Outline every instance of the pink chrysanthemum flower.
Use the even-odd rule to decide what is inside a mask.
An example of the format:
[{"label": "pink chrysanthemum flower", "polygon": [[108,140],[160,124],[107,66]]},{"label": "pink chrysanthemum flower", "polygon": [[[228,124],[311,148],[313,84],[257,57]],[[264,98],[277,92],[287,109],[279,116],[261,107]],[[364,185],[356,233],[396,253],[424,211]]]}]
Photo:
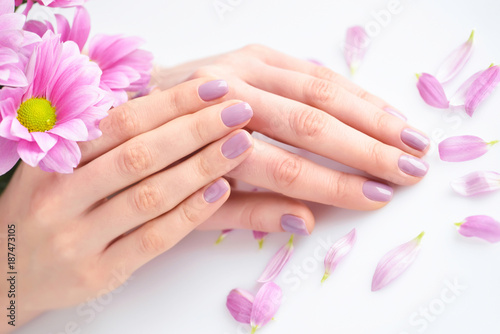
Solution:
[{"label": "pink chrysanthemum flower", "polygon": [[143,44],[143,39],[136,37],[126,37],[118,35],[111,36],[107,35],[97,35],[90,41],[89,54],[90,59],[98,64],[102,71],[101,88],[112,92],[115,98],[114,107],[120,105],[128,100],[127,92],[142,92],[149,84],[152,68],[153,55],[149,52],[138,48]]},{"label": "pink chrysanthemum flower", "polygon": [[81,55],[76,44],[72,42],[61,43],[59,37],[51,32],[47,32],[35,49],[29,61],[26,72],[28,86],[24,88],[3,88],[0,92],[0,174],[6,173],[20,158],[26,163],[32,166],[40,166],[41,170],[69,173],[79,164],[81,153],[77,142],[90,140],[99,136],[98,122],[106,116],[111,104],[108,93],[99,88],[101,72],[97,65],[89,61],[88,57]]},{"label": "pink chrysanthemum flower", "polygon": [[14,2],[11,0],[0,0],[0,86],[22,87],[27,85],[28,83],[24,74],[24,70],[28,59],[28,55],[32,53],[35,43],[40,40],[36,35],[22,30],[26,17],[21,14],[14,13]]}]

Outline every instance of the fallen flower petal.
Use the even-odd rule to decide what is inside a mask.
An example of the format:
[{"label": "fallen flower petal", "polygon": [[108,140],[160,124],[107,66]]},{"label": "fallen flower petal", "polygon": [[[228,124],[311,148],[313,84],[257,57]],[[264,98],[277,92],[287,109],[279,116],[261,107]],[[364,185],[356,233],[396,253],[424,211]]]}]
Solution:
[{"label": "fallen flower petal", "polygon": [[255,297],[253,304],[250,321],[250,324],[252,328],[252,332],[250,333],[255,333],[255,331],[269,322],[274,316],[279,308],[281,304],[282,295],[282,291],[280,287],[273,282],[267,282],[260,288]]},{"label": "fallen flower petal", "polygon": [[472,117],[478,105],[492,93],[495,88],[500,82],[500,66],[496,65],[497,66],[492,66],[480,74],[478,78],[472,83],[466,94],[465,105],[465,109],[467,114]]},{"label": "fallen flower petal", "polygon": [[437,108],[446,109],[449,107],[449,102],[447,98],[443,88],[439,81],[433,76],[427,73],[424,73],[420,75],[417,74],[418,81],[417,83],[417,87],[422,98],[427,104]]},{"label": "fallen flower petal", "polygon": [[254,298],[250,292],[240,289],[232,289],[228,295],[226,305],[229,311],[235,320],[241,323],[250,324],[250,321],[252,310]]},{"label": "fallen flower petal", "polygon": [[410,241],[399,246],[384,255],[378,264],[373,277],[371,290],[376,291],[384,287],[402,274],[414,261],[420,249],[420,242],[425,232],[421,232],[418,236]]},{"label": "fallen flower petal", "polygon": [[228,234],[233,230],[231,229],[224,229],[226,230],[222,230],[220,235],[216,241],[215,244],[219,244],[220,243],[224,240],[227,235]]},{"label": "fallen flower petal", "polygon": [[444,61],[437,71],[435,77],[443,84],[449,81],[455,77],[465,65],[469,60],[473,50],[474,30],[473,30],[470,35],[469,39],[464,43],[452,52]]},{"label": "fallen flower petal", "polygon": [[439,153],[441,160],[451,162],[459,162],[473,160],[485,154],[489,148],[498,142],[498,140],[487,142],[480,138],[475,136],[466,135],[464,136],[457,136],[448,138],[444,140],[438,145]]},{"label": "fallen flower petal", "polygon": [[321,282],[324,282],[335,269],[337,265],[351,250],[356,240],[356,230],[352,229],[349,233],[337,241],[328,251],[324,261],[325,268],[325,272]]},{"label": "fallen flower petal", "polygon": [[366,53],[368,47],[369,41],[368,35],[363,27],[359,26],[354,26],[347,29],[345,42],[344,49],[344,56],[347,64],[352,74],[354,74],[359,67]]},{"label": "fallen flower petal", "polygon": [[472,196],[484,193],[500,190],[500,174],[496,172],[490,171],[476,171],[454,180],[450,184],[453,190],[459,194],[463,196]]},{"label": "fallen flower petal", "polygon": [[462,222],[454,224],[458,227],[458,232],[462,235],[466,237],[477,237],[485,240],[492,243],[500,242],[500,223],[496,221],[492,218],[488,216],[484,215],[477,215],[468,217]]},{"label": "fallen flower petal", "polygon": [[475,73],[466,80],[457,90],[450,99],[450,106],[457,107],[464,107],[466,98],[467,92],[472,84],[484,71],[485,70],[482,70]]},{"label": "fallen flower petal", "polygon": [[261,275],[257,281],[263,283],[271,281],[275,279],[279,274],[290,258],[293,253],[293,248],[294,250],[293,243],[294,235],[292,234],[288,242],[283,246],[279,249],[269,262],[266,267],[264,271]]},{"label": "fallen flower petal", "polygon": [[262,249],[263,246],[264,238],[268,233],[267,232],[255,231],[254,229],[253,234],[254,238],[258,241],[259,247],[259,249]]}]

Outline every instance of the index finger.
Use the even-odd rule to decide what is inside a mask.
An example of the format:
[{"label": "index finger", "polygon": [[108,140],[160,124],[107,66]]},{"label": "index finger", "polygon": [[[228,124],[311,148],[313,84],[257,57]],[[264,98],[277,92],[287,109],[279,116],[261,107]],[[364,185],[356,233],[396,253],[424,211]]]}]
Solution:
[{"label": "index finger", "polygon": [[100,129],[104,135],[92,141],[79,143],[82,154],[80,166],[84,165],[128,140],[140,134],[157,128],[167,122],[180,116],[193,113],[211,105],[219,103],[229,90],[228,83],[224,80],[205,77],[185,82],[165,91],[132,100],[116,108],[110,110],[109,115],[100,122]]}]

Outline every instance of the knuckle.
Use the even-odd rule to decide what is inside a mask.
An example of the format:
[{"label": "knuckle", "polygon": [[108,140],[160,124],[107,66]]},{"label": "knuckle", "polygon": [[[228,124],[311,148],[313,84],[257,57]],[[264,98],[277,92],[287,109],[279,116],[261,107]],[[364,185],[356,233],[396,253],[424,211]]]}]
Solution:
[{"label": "knuckle", "polygon": [[141,254],[149,255],[153,255],[161,253],[168,249],[167,244],[163,236],[156,228],[152,227],[147,227],[144,231],[140,237],[138,247]]},{"label": "knuckle", "polygon": [[267,49],[264,45],[256,43],[255,43],[244,46],[241,50],[245,53],[256,54],[258,54]]},{"label": "knuckle", "polygon": [[332,178],[330,182],[328,198],[333,202],[337,201],[335,200],[341,198],[345,197],[349,190],[349,185],[350,183],[348,174],[344,173],[341,173]]},{"label": "knuckle", "polygon": [[191,78],[196,79],[194,78],[212,77],[215,75],[216,71],[214,67],[212,66],[203,66],[201,67],[196,69],[191,76]]},{"label": "knuckle", "polygon": [[327,103],[331,101],[334,95],[334,90],[333,85],[329,82],[325,80],[321,79],[313,79],[306,85],[307,89],[306,88],[308,100],[313,101],[318,101],[322,103]]},{"label": "knuckle", "polygon": [[153,165],[153,159],[150,151],[144,143],[135,143],[134,145],[129,145],[123,149],[118,160],[119,162],[119,170],[126,174],[137,174],[141,175],[150,170]]},{"label": "knuckle", "polygon": [[390,124],[389,125],[390,118],[393,116],[380,112],[374,112],[372,115],[371,123],[374,129],[379,130],[384,130],[388,129]]},{"label": "knuckle", "polygon": [[143,213],[152,212],[160,212],[163,202],[163,197],[161,192],[159,188],[151,183],[144,183],[146,184],[139,185],[137,189],[133,194],[133,207],[138,211]]},{"label": "knuckle", "polygon": [[372,94],[371,94],[367,91],[363,89],[360,89],[360,90],[356,92],[356,95],[363,100],[369,101],[372,97]]},{"label": "knuckle", "polygon": [[198,207],[192,203],[194,201],[188,201],[184,202],[179,206],[181,219],[184,223],[193,226],[197,226],[202,220],[202,210]]},{"label": "knuckle", "polygon": [[334,82],[337,80],[339,75],[333,71],[326,67],[322,66],[316,66],[314,70],[313,71],[313,76],[325,80],[329,81]]},{"label": "knuckle", "polygon": [[294,184],[301,172],[302,166],[302,162],[300,158],[296,155],[292,155],[284,160],[278,158],[273,161],[270,165],[270,177],[274,182],[277,186],[277,187],[281,189],[290,187]]},{"label": "knuckle", "polygon": [[209,178],[212,176],[213,172],[213,164],[211,164],[207,158],[202,155],[200,155],[196,162],[196,172],[198,176],[204,179]]},{"label": "knuckle", "polygon": [[307,108],[299,110],[290,113],[289,120],[289,126],[295,133],[299,138],[314,138],[322,134],[324,130],[326,124],[326,120],[322,113],[313,108]]},{"label": "knuckle", "polygon": [[136,109],[135,107],[136,103],[135,101],[130,101],[114,109],[110,113],[108,117],[104,118],[101,122],[103,127],[102,131],[106,134],[121,138],[125,137],[130,138],[138,133],[139,122],[138,121]]},{"label": "knuckle", "polygon": [[207,143],[210,141],[208,137],[207,130],[207,126],[206,119],[201,118],[196,115],[187,115],[190,119],[190,132],[194,140],[197,144],[202,143]]},{"label": "knuckle", "polygon": [[252,230],[257,231],[267,231],[268,229],[266,222],[264,218],[266,216],[262,214],[261,210],[259,210],[259,207],[254,206],[250,206],[245,214],[248,218],[249,224]]},{"label": "knuckle", "polygon": [[[378,168],[385,163],[384,162],[386,159],[384,155],[384,148],[383,144],[379,142],[374,140],[367,145],[366,150],[367,155],[366,160],[372,162],[368,165],[375,166]],[[366,167],[365,170],[366,172]]]}]

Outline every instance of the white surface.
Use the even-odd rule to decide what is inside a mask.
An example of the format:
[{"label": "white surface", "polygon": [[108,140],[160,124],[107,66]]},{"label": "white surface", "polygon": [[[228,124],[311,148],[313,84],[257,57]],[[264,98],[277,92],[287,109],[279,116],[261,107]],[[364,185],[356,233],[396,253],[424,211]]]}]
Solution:
[{"label": "white surface", "polygon": [[[500,147],[496,148],[483,157],[473,162],[454,164],[441,162],[434,151],[426,158],[431,164],[431,172],[419,185],[409,188],[397,187],[393,201],[379,212],[355,212],[315,205],[317,225],[312,237],[296,239],[296,252],[277,282],[283,287],[285,299],[275,319],[258,333],[395,333],[498,333],[500,329],[500,246],[461,237],[451,224],[473,214],[487,214],[500,219],[500,193],[468,199],[455,195],[448,185],[451,179],[479,169],[500,171]],[[159,63],[169,65],[226,51],[254,42],[265,44],[301,58],[317,58],[339,72],[348,75],[339,47],[348,26],[373,22],[372,11],[387,8],[388,0],[343,0],[274,1],[266,0],[220,0],[236,6],[221,20],[213,8],[213,0],[165,1],[95,0],[87,3],[93,19],[93,33],[124,33],[144,36]],[[81,333],[215,333],[226,334],[249,333],[248,327],[237,324],[225,309],[225,297],[232,288],[256,289],[255,281],[269,258],[288,238],[287,234],[269,235],[261,252],[248,230],[231,233],[221,245],[213,246],[218,232],[193,233],[176,247],[139,270],[121,292],[112,294],[93,319],[75,308],[47,313],[22,329],[17,333],[71,333],[64,327],[73,320],[81,329]],[[500,91],[483,104],[472,119],[426,106],[416,91],[414,73],[425,71],[433,72],[448,52],[465,40],[472,29],[476,28],[477,48],[471,61],[451,88],[478,70],[499,61],[500,47],[498,42],[500,2],[485,0],[401,0],[403,10],[374,39],[366,59],[354,81],[386,99],[406,113],[410,123],[439,139],[453,135],[468,134],[478,135],[488,140],[500,139]],[[421,253],[412,267],[390,286],[376,293],[370,292],[371,279],[378,259],[390,249],[412,238],[422,231],[426,232]],[[322,287],[319,283],[323,272],[324,243],[329,245],[354,227],[358,230],[358,241],[352,252]],[[465,287],[453,300],[446,284],[455,280]],[[430,307],[436,312],[427,320],[419,314]],[[416,312],[417,325],[409,323]]]}]

